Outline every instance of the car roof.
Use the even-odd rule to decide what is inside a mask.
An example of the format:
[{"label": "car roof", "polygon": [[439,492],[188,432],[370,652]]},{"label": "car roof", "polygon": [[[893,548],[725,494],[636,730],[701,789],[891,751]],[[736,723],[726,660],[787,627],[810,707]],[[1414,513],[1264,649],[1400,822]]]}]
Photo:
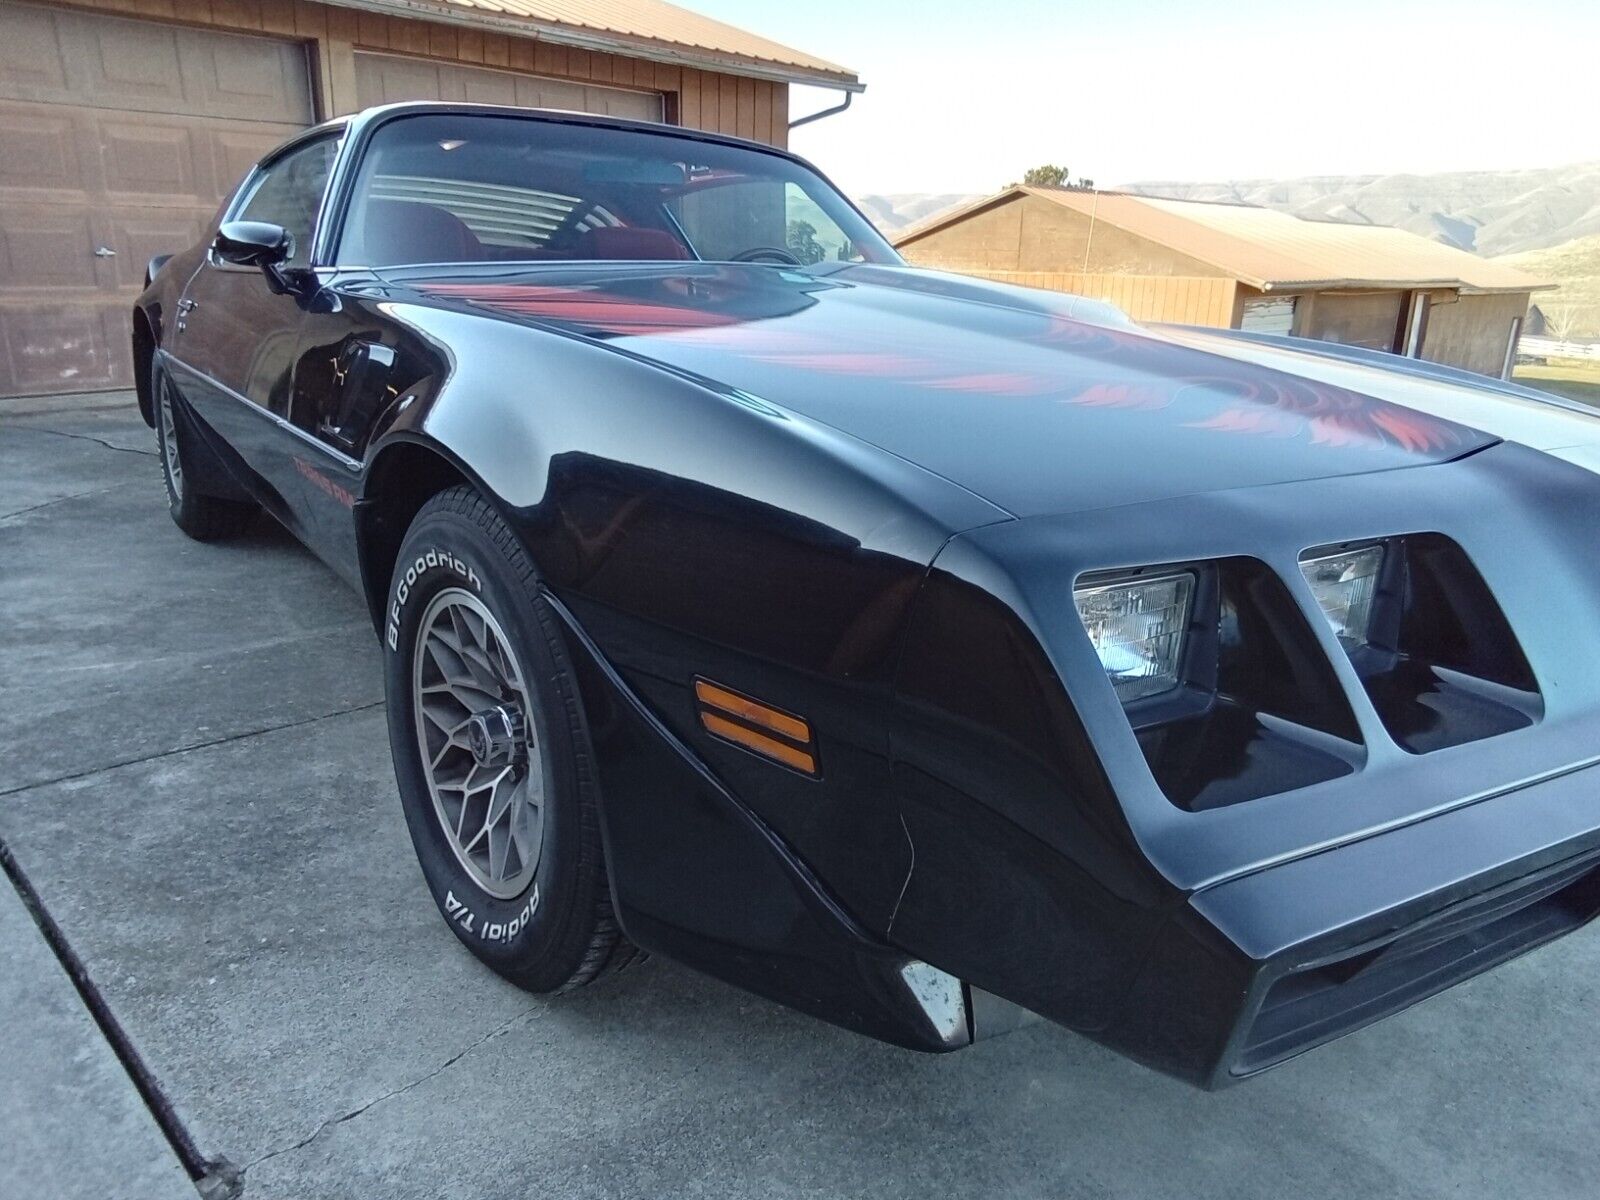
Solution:
[{"label": "car roof", "polygon": [[763,142],[671,123],[648,121],[573,110],[460,102],[404,101],[369,107],[359,112],[324,123],[319,129],[335,128],[345,123],[354,134],[398,116],[424,114],[500,117],[567,124],[578,124],[668,135],[762,151],[792,159],[797,157],[785,149]]}]

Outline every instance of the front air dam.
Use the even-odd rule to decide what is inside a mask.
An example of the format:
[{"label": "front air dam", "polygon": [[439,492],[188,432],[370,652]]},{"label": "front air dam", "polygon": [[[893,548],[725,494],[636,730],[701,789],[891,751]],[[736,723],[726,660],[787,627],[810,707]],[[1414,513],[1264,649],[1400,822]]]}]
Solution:
[{"label": "front air dam", "polygon": [[1210,1089],[1226,1086],[1395,1012],[1582,926],[1600,914],[1600,767],[1586,766],[1554,774],[1363,840],[1310,854],[1199,890],[1167,926],[1133,988],[1122,1020],[1096,1036],[1131,1057]]}]

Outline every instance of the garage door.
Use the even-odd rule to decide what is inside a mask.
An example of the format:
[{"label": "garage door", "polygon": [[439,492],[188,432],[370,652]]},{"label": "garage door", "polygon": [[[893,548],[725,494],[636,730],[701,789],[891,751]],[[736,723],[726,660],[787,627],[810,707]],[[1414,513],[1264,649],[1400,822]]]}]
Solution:
[{"label": "garage door", "polygon": [[583,111],[656,122],[664,119],[661,93],[586,84],[504,71],[359,51],[355,56],[358,103],[363,107],[409,100],[431,100],[498,104]]},{"label": "garage door", "polygon": [[1403,315],[1407,294],[1401,292],[1363,293],[1319,293],[1312,310],[1314,330],[1312,336],[1322,340],[1383,351],[1393,351],[1403,343]]},{"label": "garage door", "polygon": [[0,1],[0,396],[131,386],[128,315],[150,256],[184,248],[197,240],[223,196],[262,153],[314,118],[305,50],[294,43]]}]

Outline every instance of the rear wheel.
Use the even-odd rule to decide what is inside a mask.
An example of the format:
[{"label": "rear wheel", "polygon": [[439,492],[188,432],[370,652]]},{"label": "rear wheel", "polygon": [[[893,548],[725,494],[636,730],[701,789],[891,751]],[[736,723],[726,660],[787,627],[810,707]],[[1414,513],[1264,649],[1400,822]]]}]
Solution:
[{"label": "rear wheel", "polygon": [[592,765],[574,681],[552,610],[539,593],[538,576],[507,525],[483,498],[466,486],[434,496],[419,512],[402,545],[389,593],[384,634],[390,741],[405,816],[427,885],[453,932],[481,961],[520,986],[539,992],[566,991],[634,960],[637,951],[622,937],[612,911],[601,846]]},{"label": "rear wheel", "polygon": [[162,374],[155,378],[156,429],[162,473],[172,519],[185,534],[201,542],[236,537],[248,527],[257,510],[253,504],[201,494],[186,466],[193,461],[192,433],[186,428],[178,411],[171,383]]}]

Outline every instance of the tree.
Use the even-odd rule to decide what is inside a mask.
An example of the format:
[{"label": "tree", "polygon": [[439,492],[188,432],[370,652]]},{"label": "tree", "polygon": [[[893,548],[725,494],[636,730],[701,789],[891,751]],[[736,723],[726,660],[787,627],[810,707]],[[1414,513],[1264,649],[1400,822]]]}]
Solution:
[{"label": "tree", "polygon": [[1063,188],[1067,186],[1070,173],[1066,167],[1047,164],[1027,169],[1024,174],[1023,183],[1028,186],[1055,188]]},{"label": "tree", "polygon": [[1557,341],[1569,341],[1577,330],[1579,313],[1576,306],[1568,304],[1540,305],[1543,314],[1546,334]]},{"label": "tree", "polygon": [[[1091,180],[1080,179],[1075,183],[1070,180],[1070,172],[1067,167],[1050,164],[1044,164],[1027,169],[1021,182],[1027,186],[1063,189],[1092,189],[1093,185]],[[1018,186],[1016,180],[1006,184],[1007,188]]]},{"label": "tree", "polygon": [[816,238],[816,228],[808,222],[796,219],[788,221],[786,231],[786,247],[803,264],[814,264],[822,262],[827,256],[827,250]]}]

